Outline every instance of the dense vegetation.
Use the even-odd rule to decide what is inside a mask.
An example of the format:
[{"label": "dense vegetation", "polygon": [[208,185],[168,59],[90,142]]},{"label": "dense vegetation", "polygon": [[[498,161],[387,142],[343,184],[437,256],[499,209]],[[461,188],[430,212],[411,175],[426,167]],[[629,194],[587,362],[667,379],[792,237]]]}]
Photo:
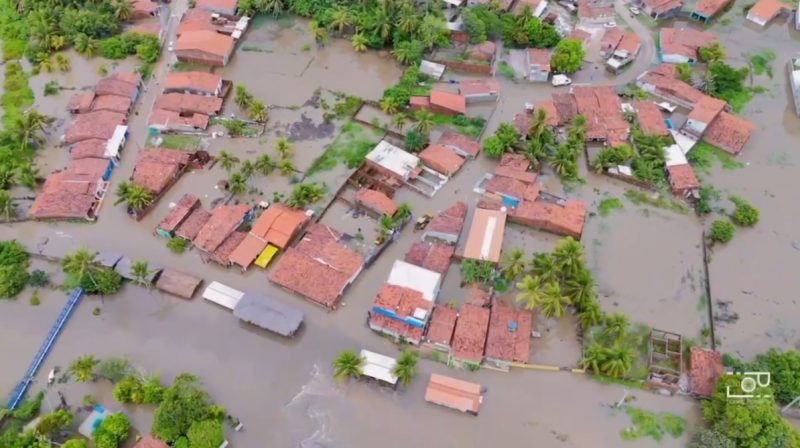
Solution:
[{"label": "dense vegetation", "polygon": [[771,372],[770,386],[778,403],[785,405],[800,395],[800,353],[794,350],[790,350],[783,352],[773,348],[762,354],[757,355],[753,361],[748,362],[739,360],[728,356],[723,357],[726,365],[736,371]]},{"label": "dense vegetation", "polygon": [[[188,374],[182,374],[175,379],[172,385],[163,392],[163,397],[154,415],[152,433],[160,439],[172,444],[186,444],[186,446],[205,446],[190,442],[197,439],[202,440],[204,436],[213,437],[213,441],[218,441],[215,446],[219,446],[223,438],[220,424],[226,414],[225,409],[212,403],[207,393],[199,387],[199,382],[196,377]],[[183,442],[184,437],[189,440]]]},{"label": "dense vegetation", "polygon": [[29,264],[29,255],[24,247],[14,240],[0,242],[0,299],[8,298],[12,298],[18,295],[29,282],[29,275],[27,271]]},{"label": "dense vegetation", "polygon": [[580,41],[575,39],[566,39],[559,42],[551,56],[551,66],[554,72],[570,74],[578,71],[581,67],[586,53]]},{"label": "dense vegetation", "polygon": [[495,5],[477,5],[465,10],[462,14],[465,30],[469,36],[470,42],[474,44],[481,43],[489,39],[501,38],[506,46],[513,48],[550,48],[559,43],[560,37],[553,26],[542,22],[531,14],[529,7],[525,7],[517,14],[503,12]]},{"label": "dense vegetation", "polygon": [[115,293],[122,287],[122,277],[114,270],[100,266],[96,258],[96,253],[92,253],[85,249],[80,249],[75,252],[64,257],[61,261],[62,269],[67,277],[63,285],[67,288],[73,288],[77,286],[81,286],[86,294],[91,294],[110,295]]}]

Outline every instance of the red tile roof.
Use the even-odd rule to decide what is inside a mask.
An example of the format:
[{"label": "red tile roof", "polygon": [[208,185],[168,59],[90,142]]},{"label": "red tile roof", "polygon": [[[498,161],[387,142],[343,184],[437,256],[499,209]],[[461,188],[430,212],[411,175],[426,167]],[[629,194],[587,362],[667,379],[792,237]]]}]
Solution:
[{"label": "red tile roof", "polygon": [[674,54],[683,56],[693,60],[698,60],[698,49],[708,46],[717,41],[716,37],[713,33],[691,29],[665,28],[660,29],[659,39],[661,51],[664,55],[669,55]]},{"label": "red tile roof", "polygon": [[263,239],[253,235],[252,233],[247,233],[246,235],[236,248],[230,252],[227,261],[231,264],[237,265],[246,270],[266,247],[268,243]]},{"label": "red tile roof", "polygon": [[446,176],[454,174],[464,165],[465,159],[456,154],[453,150],[446,146],[438,144],[432,144],[418,154],[419,157],[426,166]]},{"label": "red tile roof", "polygon": [[731,0],[699,0],[695,7],[692,11],[701,14],[705,17],[709,18],[714,16],[720,11],[726,7]]},{"label": "red tile roof", "polygon": [[637,122],[639,127],[644,134],[651,135],[659,135],[663,136],[670,135],[665,123],[664,118],[659,109],[652,101],[634,101],[633,106],[637,116]]},{"label": "red tile roof", "polygon": [[431,103],[429,96],[411,96],[409,102],[411,109],[421,109],[425,108],[426,109],[430,107]]},{"label": "red tile roof", "polygon": [[130,98],[116,95],[102,95],[96,97],[91,108],[92,111],[109,111],[127,114],[132,106],[132,102]]},{"label": "red tile roof", "polygon": [[526,184],[534,182],[538,174],[528,171],[530,165],[530,161],[524,155],[520,154],[506,153],[501,158],[500,162],[494,171],[495,177],[501,176],[504,177],[514,179]]},{"label": "red tile roof", "polygon": [[303,210],[292,208],[280,203],[275,203],[262,213],[260,217],[254,222],[250,233],[281,249],[285,248],[291,240],[303,227],[311,219]]},{"label": "red tile roof", "polygon": [[534,67],[538,70],[545,71],[550,71],[550,55],[548,51],[544,49],[531,48],[527,50],[528,62],[529,66]]},{"label": "red tile roof", "polygon": [[97,201],[95,194],[99,179],[91,179],[86,176],[74,176],[67,172],[57,172],[50,175],[45,181],[41,191],[37,196],[29,210],[28,214],[35,219],[81,219],[90,218],[91,213]]},{"label": "red tile roof", "polygon": [[587,0],[577,0],[578,16],[580,19],[591,20],[612,19],[615,15],[615,11],[613,6],[602,4],[598,4],[598,2],[591,2]]},{"label": "red tile roof", "polygon": [[774,18],[782,11],[789,8],[788,6],[779,0],[758,0],[750,9],[747,14],[747,19],[756,18],[760,19],[766,23]]},{"label": "red tile roof", "polygon": [[703,139],[709,143],[720,148],[729,153],[735,155],[739,154],[755,130],[754,124],[742,118],[735,116],[723,111],[710,124],[703,135]]},{"label": "red tile roof", "polygon": [[116,72],[99,80],[94,89],[96,95],[114,95],[123,96],[132,99],[138,94],[141,83],[141,79],[138,74],[127,72]]},{"label": "red tile roof", "polygon": [[702,396],[711,396],[714,392],[717,379],[724,374],[724,367],[721,354],[712,350],[698,347],[693,345],[690,350],[691,356],[691,368],[690,372],[691,388],[691,393]]},{"label": "red tile roof", "polygon": [[334,230],[316,222],[310,226],[308,232],[296,246],[288,249],[278,261],[269,278],[273,282],[308,298],[313,301],[330,309],[334,308],[345,287],[353,280],[362,269],[364,261],[363,256],[340,243],[340,234]]},{"label": "red tile roof", "polygon": [[404,259],[407,262],[424,268],[433,271],[441,273],[442,275],[446,274],[450,264],[450,260],[455,251],[455,247],[451,245],[438,243],[431,243],[420,241],[416,241],[406,253]]},{"label": "red tile roof", "polygon": [[426,340],[430,342],[450,346],[452,340],[458,314],[457,310],[445,305],[437,305],[434,309],[429,323],[426,335]]},{"label": "red tile roof", "polygon": [[[487,41],[483,42],[483,43],[472,45],[468,48],[467,52],[469,55],[470,59],[484,61],[489,61],[493,59],[495,55],[496,51],[496,45],[491,41]],[[508,2],[510,5],[510,0]]]},{"label": "red tile roof", "polygon": [[432,302],[424,298],[421,292],[413,289],[386,283],[381,288],[373,301],[372,306],[378,308],[393,312],[399,318],[406,318],[414,315],[416,309],[426,310],[428,317],[433,308]]},{"label": "red tile roof", "polygon": [[169,74],[166,78],[163,86],[165,92],[172,90],[182,91],[187,90],[205,92],[209,94],[216,94],[218,89],[221,87],[222,80],[221,76],[211,73],[191,71],[189,72],[174,72]]},{"label": "red tile roof", "polygon": [[512,211],[511,216],[520,222],[558,234],[571,236],[580,239],[585,221],[586,213],[586,206],[584,202],[579,200],[566,200],[563,206],[558,204],[543,200],[530,201],[526,199],[518,207]]},{"label": "red tile roof", "polygon": [[93,92],[75,93],[69,100],[67,106],[67,110],[72,112],[83,113],[89,112],[95,97],[95,93]]},{"label": "red tile roof", "polygon": [[371,328],[377,329],[381,329],[385,331],[399,336],[412,343],[419,343],[422,339],[424,329],[422,328],[413,326],[401,321],[376,313],[370,313],[369,318],[369,324]]},{"label": "red tile roof", "polygon": [[397,211],[398,207],[394,200],[393,200],[380,191],[366,188],[360,188],[355,195],[355,202],[365,207],[382,215],[392,216]]},{"label": "red tile roof", "polygon": [[466,216],[468,207],[466,203],[459,201],[450,207],[441,212],[441,213],[432,219],[427,228],[428,231],[446,234],[453,235],[457,238],[462,230]]},{"label": "red tile roof", "polygon": [[604,140],[610,143],[625,140],[629,132],[629,123],[624,119],[619,98],[614,88],[610,86],[577,86],[572,89],[577,105],[578,113],[584,116],[587,124],[586,137],[591,140]]},{"label": "red tile roof", "polygon": [[568,93],[556,93],[552,95],[553,104],[556,110],[559,121],[559,124],[564,124],[569,122],[578,114],[577,103],[574,96]]},{"label": "red tile roof", "polygon": [[690,164],[682,164],[669,166],[667,168],[669,184],[674,192],[680,194],[690,190],[699,188],[700,184]]},{"label": "red tile roof", "polygon": [[704,95],[695,103],[694,107],[687,117],[688,119],[695,120],[702,123],[708,124],[712,122],[724,108],[726,104],[725,101]]},{"label": "red tile roof", "polygon": [[453,357],[462,360],[466,360],[480,363],[483,358],[490,316],[490,312],[488,309],[467,304],[462,307],[458,317],[453,337],[452,350]]},{"label": "red tile roof", "polygon": [[193,240],[206,223],[210,219],[212,214],[208,211],[199,207],[194,209],[178,227],[175,231],[176,236],[189,240]]},{"label": "red tile roof", "polygon": [[235,12],[238,4],[238,0],[197,0],[196,5],[197,8],[202,8],[211,10],[230,11]]},{"label": "red tile roof", "polygon": [[590,42],[592,35],[584,30],[578,28],[574,28],[573,30],[567,38],[577,40],[581,42],[584,46]]},{"label": "red tile roof", "polygon": [[181,174],[187,165],[189,160],[189,154],[181,151],[159,148],[143,148],[138,152],[133,171],[132,178],[133,183],[144,187],[157,195],[163,192],[177,176]]},{"label": "red tile roof", "polygon": [[[496,300],[492,307],[487,338],[485,356],[489,358],[506,361],[527,363],[529,361],[531,345],[531,333],[533,326],[532,315],[530,311],[516,309],[508,306]],[[513,331],[509,326],[514,327]]]},{"label": "red tile roof", "polygon": [[153,108],[169,110],[174,112],[183,113],[196,113],[213,116],[218,114],[222,108],[223,100],[222,98],[184,93],[166,93],[158,96],[155,101]]},{"label": "red tile roof", "polygon": [[207,128],[209,123],[209,116],[202,114],[196,113],[189,116],[183,116],[178,112],[161,109],[153,109],[148,120],[148,125],[155,127],[162,127],[168,130],[170,129],[187,128],[202,130]]},{"label": "red tile roof", "polygon": [[236,205],[218,205],[212,212],[210,218],[200,230],[194,240],[194,244],[199,250],[210,253],[214,252],[223,242],[241,223],[245,216],[249,212],[250,208],[247,204],[240,204]]},{"label": "red tile roof", "polygon": [[637,53],[641,45],[641,40],[637,34],[630,32],[626,32],[623,36],[618,45],[615,51],[624,51],[631,55],[633,55]]},{"label": "red tile roof", "polygon": [[658,15],[665,13],[672,10],[682,8],[683,4],[682,0],[642,0],[642,3],[654,13]]},{"label": "red tile roof", "polygon": [[606,53],[610,53],[614,51],[617,47],[622,39],[624,34],[622,30],[616,26],[612,28],[606,28],[601,38],[601,50]]},{"label": "red tile roof", "polygon": [[140,440],[136,444],[133,448],[168,448],[167,444],[157,439],[151,435],[146,435]]},{"label": "red tile roof", "polygon": [[467,412],[477,415],[480,409],[482,401],[482,386],[477,384],[433,373],[431,376],[425,394],[425,401],[454,409],[463,412]]},{"label": "red tile roof", "polygon": [[68,144],[76,143],[83,140],[94,138],[107,140],[112,137],[117,125],[122,125],[127,122],[126,115],[114,112],[104,111],[97,111],[77,115],[69,127],[66,132],[65,141]]},{"label": "red tile roof", "polygon": [[225,266],[230,265],[230,256],[234,251],[244,240],[248,234],[240,231],[234,231],[215,249],[211,258],[214,261]]},{"label": "red tile roof", "polygon": [[438,144],[456,148],[462,152],[471,155],[472,157],[476,157],[480,151],[480,145],[477,141],[457,132],[446,129],[437,141]]},{"label": "red tile roof", "polygon": [[184,32],[201,31],[207,31],[216,32],[219,27],[212,22],[212,12],[210,11],[199,8],[193,8],[186,11],[181,18],[176,34],[176,37],[180,37]]},{"label": "red tile roof", "polygon": [[487,192],[502,195],[519,200],[523,199],[527,187],[527,183],[505,176],[494,176],[485,184],[484,188]]},{"label": "red tile roof", "polygon": [[69,146],[69,152],[71,160],[76,160],[86,158],[105,158],[107,141],[103,139],[87,139]]},{"label": "red tile roof", "polygon": [[487,79],[478,79],[462,81],[458,84],[460,94],[466,96],[479,95],[496,95],[500,93],[500,85],[495,78],[489,78]]},{"label": "red tile roof", "polygon": [[[661,74],[667,72],[664,68],[657,71],[649,71],[642,77],[642,81],[653,86],[657,93],[674,97],[691,105],[695,104],[707,95],[685,83],[668,75]],[[660,67],[674,64],[662,64]]]},{"label": "red tile roof", "polygon": [[466,98],[462,95],[439,90],[432,90],[430,94],[430,104],[453,112],[462,114],[466,113]]},{"label": "red tile roof", "polygon": [[176,204],[169,212],[159,223],[156,227],[170,233],[175,231],[178,227],[191,213],[195,208],[200,206],[200,200],[196,196],[189,194],[184,194]]},{"label": "red tile roof", "polygon": [[208,30],[198,30],[196,31],[185,31],[181,33],[176,42],[175,47],[175,52],[186,51],[200,51],[222,58],[229,56],[233,51],[235,45],[235,41],[232,37]]}]

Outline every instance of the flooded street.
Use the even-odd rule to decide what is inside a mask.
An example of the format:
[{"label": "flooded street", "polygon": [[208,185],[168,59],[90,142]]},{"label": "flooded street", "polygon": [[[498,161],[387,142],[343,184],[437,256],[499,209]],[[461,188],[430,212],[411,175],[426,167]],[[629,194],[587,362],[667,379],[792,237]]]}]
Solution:
[{"label": "flooded street", "polygon": [[[203,263],[195,251],[174,255],[151,231],[183,193],[197,194],[206,209],[227,195],[214,186],[228,174],[220,167],[186,173],[139,223],[130,219],[123,208],[106,201],[96,223],[42,223],[0,224],[0,239],[17,239],[33,250],[60,257],[81,247],[123,253],[131,258],[192,273],[208,282],[216,280],[240,290],[256,289],[305,312],[305,328],[291,341],[240,322],[230,312],[198,298],[187,301],[127,284],[114,298],[84,297],[41,369],[31,390],[44,387],[47,372],[85,354],[127,357],[148,372],[160,372],[166,382],[185,371],[199,376],[212,396],[245,424],[243,432],[226,431],[233,447],[295,447],[310,440],[327,447],[487,446],[600,447],[686,447],[690,431],[678,439],[622,441],[618,432],[631,424],[626,414],[610,407],[623,396],[624,386],[602,383],[580,374],[516,369],[507,374],[486,369],[471,373],[428,360],[419,362],[420,375],[407,387],[394,392],[366,382],[336,384],[331,377],[330,361],[343,349],[367,349],[390,355],[398,354],[398,346],[368,330],[365,313],[395,261],[420,237],[408,227],[349,288],[338,311],[329,313],[268,282],[265,271],[252,267],[247,273]],[[738,159],[747,166],[729,171],[717,166],[705,180],[723,193],[721,205],[732,211],[727,195],[740,195],[761,210],[761,222],[753,229],[738,229],[732,243],[712,249],[710,265],[711,300],[704,298],[702,231],[711,219],[631,203],[623,194],[631,186],[581,170],[586,183],[566,188],[546,169],[540,178],[546,192],[587,201],[589,214],[582,239],[604,311],[625,313],[633,322],[676,333],[708,345],[709,306],[716,317],[722,309],[738,317],[714,322],[719,351],[750,357],[771,347],[800,349],[800,310],[794,292],[800,289],[800,277],[793,274],[800,261],[800,213],[796,213],[800,171],[800,121],[792,112],[785,67],[800,39],[784,18],[761,31],[746,26],[738,5],[726,14],[733,23],[714,27],[735,65],[769,45],[776,54],[773,78],[754,76],[753,83],[769,90],[756,96],[741,114],[759,127]],[[298,178],[302,178],[320,153],[343,133],[344,120],[323,123],[323,111],[308,102],[318,88],[374,100],[399,79],[403,69],[389,55],[376,52],[354,53],[348,40],[334,39],[319,49],[309,36],[305,19],[282,19],[253,25],[228,66],[215,71],[272,106],[266,132],[258,138],[203,139],[212,156],[227,149],[244,161],[265,152],[277,158],[274,145],[280,135],[293,142]],[[0,301],[0,395],[12,390],[67,299],[64,292],[42,290],[42,306],[30,306],[28,289],[14,301]],[[40,111],[61,119],[37,162],[44,174],[67,163],[66,149],[54,145],[69,123],[64,108],[72,90],[43,98],[44,85],[55,78],[62,87],[81,89],[99,80],[101,58],[88,61],[71,52],[72,72],[35,75],[30,81]],[[461,246],[477,200],[473,184],[497,163],[483,155],[468,163],[431,200],[404,187],[394,200],[410,202],[414,215],[439,212],[460,200],[470,204]],[[548,321],[537,315],[531,363],[575,366],[582,355],[572,316]],[[478,419],[429,404],[422,397],[431,371],[483,384],[488,389]],[[501,79],[502,95],[494,110],[486,106],[487,135],[524,108],[524,103],[549,98],[554,88]],[[112,177],[111,191],[130,176],[137,151],[145,145],[147,116],[161,87],[151,82],[130,119],[131,138]],[[701,420],[698,403],[687,397],[666,397],[634,389],[634,406],[656,412],[672,412],[685,418],[689,429]],[[559,237],[513,224],[507,228],[503,249],[523,248],[527,255],[553,249]],[[322,221],[345,232],[363,226],[366,242],[375,238],[367,218],[355,218],[338,202]],[[254,177],[249,186],[269,200],[274,192],[289,193],[293,180],[278,173]],[[458,265],[452,264],[438,296],[440,303],[465,302]],[[306,179],[327,185],[330,197],[351,171],[341,162]],[[619,198],[624,207],[605,216],[595,213],[602,198]],[[149,429],[151,414],[138,408],[131,416],[137,429]],[[105,384],[90,391],[106,406],[116,406]],[[169,54],[155,66],[155,79],[162,79],[175,59]],[[66,400],[77,405],[86,389],[69,385]],[[647,64],[638,65],[611,82],[631,81]],[[39,260],[35,264],[55,275],[59,267]],[[379,140],[381,135],[365,127],[360,137]],[[239,114],[230,95],[225,112]],[[174,15],[187,6],[181,1],[172,4]],[[121,62],[119,69],[134,67],[132,59]],[[501,297],[513,302],[513,290]]]}]

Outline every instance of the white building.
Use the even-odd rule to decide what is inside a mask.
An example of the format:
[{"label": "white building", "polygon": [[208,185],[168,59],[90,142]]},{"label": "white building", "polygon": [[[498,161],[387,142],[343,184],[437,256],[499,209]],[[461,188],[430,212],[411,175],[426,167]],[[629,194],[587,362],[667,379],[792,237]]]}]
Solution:
[{"label": "white building", "polygon": [[245,293],[215,281],[212,281],[203,292],[202,297],[207,300],[228,309],[233,310],[242,298]]},{"label": "white building", "polygon": [[430,301],[435,301],[441,286],[441,274],[406,262],[401,260],[396,260],[389,275],[387,283],[393,285],[407,288],[418,291],[422,294],[424,298]]},{"label": "white building", "polygon": [[420,159],[416,156],[384,140],[382,140],[366,157],[367,161],[378,167],[388,171],[395,175],[404,181],[408,181],[411,174],[417,167],[420,163]]},{"label": "white building", "polygon": [[362,349],[360,355],[365,361],[362,371],[362,375],[392,386],[396,386],[398,379],[394,374],[393,371],[397,363],[396,359],[377,353]]}]

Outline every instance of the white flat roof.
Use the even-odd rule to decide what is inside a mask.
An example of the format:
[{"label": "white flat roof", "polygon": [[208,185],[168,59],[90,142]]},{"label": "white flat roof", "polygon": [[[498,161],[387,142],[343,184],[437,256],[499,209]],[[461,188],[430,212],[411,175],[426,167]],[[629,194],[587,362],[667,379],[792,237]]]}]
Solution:
[{"label": "white flat roof", "polygon": [[402,178],[407,179],[409,175],[419,164],[420,159],[416,156],[406,151],[383,140],[366,156],[367,159],[380,166],[401,176]]},{"label": "white flat roof", "polygon": [[678,146],[682,149],[683,154],[687,154],[694,146],[697,142],[696,140],[689,137],[679,132],[674,130],[670,130],[670,133]]},{"label": "white flat roof", "polygon": [[688,163],[683,151],[679,145],[675,144],[665,148],[666,158],[666,166],[684,165]]},{"label": "white flat roof", "polygon": [[244,293],[235,289],[215,281],[212,281],[203,292],[202,297],[207,300],[229,309],[233,310],[244,295]]},{"label": "white flat roof", "polygon": [[393,374],[393,370],[396,364],[396,359],[377,353],[361,349],[360,356],[365,359],[365,363],[363,367],[362,374],[365,376],[380,380],[393,385],[397,383],[397,377]]},{"label": "white flat roof", "polygon": [[120,148],[123,144],[128,127],[124,125],[117,125],[111,138],[107,140],[106,147],[105,156],[108,158],[113,158],[118,156]]},{"label": "white flat roof", "polygon": [[395,260],[387,282],[392,285],[404,287],[418,291],[422,294],[424,298],[430,301],[434,301],[439,291],[441,280],[441,274],[406,262],[401,260]]}]

